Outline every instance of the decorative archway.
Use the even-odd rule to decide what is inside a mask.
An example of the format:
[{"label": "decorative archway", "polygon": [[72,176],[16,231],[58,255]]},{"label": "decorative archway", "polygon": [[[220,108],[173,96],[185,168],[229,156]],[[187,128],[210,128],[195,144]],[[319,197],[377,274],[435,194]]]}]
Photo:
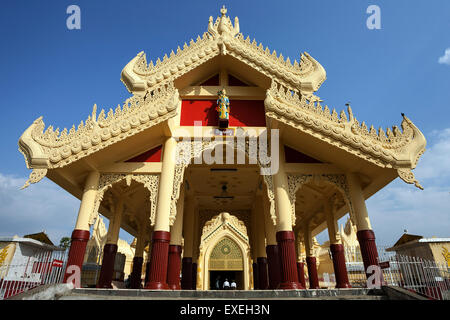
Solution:
[{"label": "decorative archway", "polygon": [[[198,141],[187,139],[177,142],[177,162],[175,169],[171,199],[171,210],[169,218],[170,225],[173,225],[177,213],[176,206],[180,193],[182,182],[183,182],[185,169],[189,166],[194,159],[200,157],[204,151],[213,150],[217,147],[225,146],[236,150],[245,154],[250,163],[257,164],[261,171],[266,173],[263,176],[263,180],[266,185],[267,193],[270,205],[269,213],[274,226],[277,222],[275,207],[274,193],[273,176],[268,174],[270,165],[270,158],[267,153],[267,150],[271,150],[275,145],[278,149],[278,142],[272,146],[271,138],[264,143],[255,143],[252,147],[249,140],[256,141],[254,138],[248,138],[244,135],[238,136],[235,141],[225,140],[220,137],[216,137],[212,140]],[[268,138],[266,131],[262,136]],[[262,146],[267,149],[261,150]]]},{"label": "decorative archway", "polygon": [[337,191],[341,194],[344,201],[348,208],[350,217],[353,223],[355,223],[354,209],[352,203],[349,189],[346,177],[344,174],[288,174],[288,188],[291,207],[292,223],[294,227],[295,225],[296,217],[295,212],[296,192],[304,185],[310,182],[319,181],[326,183],[335,187]]},{"label": "decorative archway", "polygon": [[244,223],[235,217],[226,212],[223,212],[213,218],[205,224],[201,238],[200,250],[198,262],[197,285],[197,290],[208,290],[210,287],[210,281],[209,274],[210,270],[231,269],[238,270],[243,272],[243,282],[242,289],[247,290],[251,289],[250,276],[251,264],[250,255],[250,246],[246,228]]}]

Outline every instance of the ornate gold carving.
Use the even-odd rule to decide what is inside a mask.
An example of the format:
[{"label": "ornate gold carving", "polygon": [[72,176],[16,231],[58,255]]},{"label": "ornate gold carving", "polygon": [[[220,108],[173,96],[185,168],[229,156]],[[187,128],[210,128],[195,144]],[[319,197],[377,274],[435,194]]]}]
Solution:
[{"label": "ornate gold carving", "polygon": [[[214,140],[190,141],[181,141],[177,143],[177,153],[178,160],[175,168],[173,190],[171,198],[171,202],[170,225],[173,225],[177,214],[176,205],[180,192],[181,185],[184,178],[184,172],[187,166],[191,163],[192,159],[200,157],[205,150],[214,149],[217,145],[226,144],[226,142],[221,139],[212,139]],[[236,149],[245,152],[249,159],[255,159],[260,168],[268,167],[269,163],[265,157],[268,157],[258,152],[259,144],[257,148],[250,148],[248,139],[237,139]],[[273,180],[272,175],[263,175],[267,188],[268,196],[270,203],[270,212],[274,225],[276,225],[276,221]],[[256,158],[256,154],[260,154],[260,157]]]},{"label": "ornate gold carving", "polygon": [[210,255],[209,264],[209,270],[244,270],[243,257],[242,251],[236,243],[232,240],[226,237],[220,241],[216,245],[212,251]]},{"label": "ornate gold carving", "polygon": [[[239,220],[243,222],[246,228],[247,232],[247,233],[251,232],[251,227],[250,218],[251,214],[250,210],[236,210],[232,211],[229,211],[230,215],[234,216]],[[207,222],[214,218],[220,211],[221,210],[201,209],[203,210],[199,210],[199,222],[198,220],[200,230],[202,230],[206,223]]]},{"label": "ornate gold carving", "polygon": [[323,107],[320,103],[320,99],[312,97],[308,98],[301,94],[273,81],[271,87],[267,92],[265,103],[267,116],[290,125],[366,160],[382,167],[396,168],[400,161],[409,161],[413,167],[425,149],[426,141],[422,133],[407,117],[403,115],[402,132],[395,125],[392,131],[387,128],[386,133],[380,128],[378,134],[372,125],[369,130],[364,122],[360,125],[358,121],[354,116],[350,107],[348,109],[349,119],[342,110],[340,118],[335,110],[330,113],[328,106]]},{"label": "ornate gold carving", "polygon": [[409,184],[413,184],[418,188],[422,190],[424,189],[420,184],[418,180],[416,179],[415,178],[414,173],[408,168],[400,168],[396,170],[400,178],[405,182]]},{"label": "ornate gold carving", "polygon": [[132,180],[142,184],[149,191],[151,207],[150,218],[151,225],[153,226],[155,222],[156,211],[157,201],[157,197],[159,182],[159,174],[101,174],[100,177],[93,211],[90,216],[89,223],[90,225],[93,224],[98,215],[98,211],[101,203],[103,199],[105,192],[116,183],[125,180],[129,186]]},{"label": "ornate gold carving", "polygon": [[155,65],[152,61],[148,64],[145,54],[141,52],[122,70],[122,81],[130,92],[148,90],[156,86],[161,86],[177,78],[218,55],[224,55],[228,54],[245,63],[273,79],[275,78],[286,86],[312,92],[317,90],[326,78],[326,73],[322,66],[306,52],[300,55],[300,63],[295,60],[292,64],[289,58],[285,59],[282,54],[278,55],[275,50],[272,52],[254,40],[251,42],[249,36],[245,39],[239,28],[239,18],[235,18],[234,25],[226,14],[226,9],[222,8],[221,15],[214,21],[213,17],[209,17],[208,30],[202,37],[198,36],[196,40],[190,40],[189,45],[185,43],[182,49],[178,48],[176,53],[172,51],[169,57],[165,55],[162,61],[158,58]]},{"label": "ornate gold carving", "polygon": [[248,242],[247,228],[246,228],[245,224],[236,217],[226,212],[224,212],[214,217],[209,221],[205,223],[202,231],[201,242],[202,246],[206,245],[212,237],[218,230],[227,229],[232,231],[246,242]]},{"label": "ornate gold carving", "polygon": [[36,183],[40,181],[45,177],[47,173],[47,169],[33,169],[31,173],[30,174],[29,178],[22,187],[21,189],[25,189],[26,188],[31,184],[32,184]]},{"label": "ornate gold carving", "polygon": [[26,158],[27,163],[32,163],[34,155],[30,154],[29,149],[42,149],[44,154],[49,160],[46,166],[50,169],[63,167],[79,159],[144,130],[174,116],[179,101],[178,90],[174,87],[172,82],[165,87],[154,89],[151,94],[144,96],[133,96],[125,101],[122,109],[119,105],[114,112],[111,108],[107,115],[103,109],[96,118],[96,106],[94,106],[92,115],[89,116],[85,123],[81,122],[76,130],[74,125],[69,131],[65,129],[60,133],[59,128],[55,130],[50,125],[44,132],[45,126],[42,117],[36,120],[24,134],[19,141],[19,148]]},{"label": "ornate gold carving", "polygon": [[[295,211],[296,193],[303,185],[312,181],[323,181],[327,183],[331,184],[339,190],[343,198],[345,203],[349,209],[349,214],[352,221],[355,221],[354,216],[354,211],[353,206],[351,200],[350,193],[346,177],[344,174],[287,174],[288,182],[288,192],[292,210],[292,223],[294,227],[296,219]],[[334,205],[342,206],[344,204],[341,203],[339,198],[334,197],[332,200]]]}]

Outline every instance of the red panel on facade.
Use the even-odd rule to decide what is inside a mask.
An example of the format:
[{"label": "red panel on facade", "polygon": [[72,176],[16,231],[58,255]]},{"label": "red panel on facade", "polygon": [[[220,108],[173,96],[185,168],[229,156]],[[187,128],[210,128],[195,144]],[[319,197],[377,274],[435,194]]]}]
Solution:
[{"label": "red panel on facade", "polygon": [[[264,101],[262,100],[232,100],[230,103],[230,108],[229,127],[266,127]],[[195,121],[201,121],[203,126],[218,126],[218,114],[215,109],[217,105],[215,100],[182,100],[182,107],[180,125],[183,126],[193,126]]]},{"label": "red panel on facade", "polygon": [[302,153],[286,146],[284,147],[285,153],[285,161],[288,163],[323,163]]},{"label": "red panel on facade", "polygon": [[133,158],[126,161],[124,162],[161,162],[162,150],[162,145],[159,146],[143,153]]}]

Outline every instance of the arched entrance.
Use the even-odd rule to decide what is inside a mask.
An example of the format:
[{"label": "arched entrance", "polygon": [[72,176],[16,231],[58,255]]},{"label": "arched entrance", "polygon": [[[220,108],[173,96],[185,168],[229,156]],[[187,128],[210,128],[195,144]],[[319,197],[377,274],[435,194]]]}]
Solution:
[{"label": "arched entrance", "polygon": [[211,290],[219,289],[223,289],[223,282],[226,280],[230,282],[235,281],[237,285],[238,290],[244,290],[244,279],[243,275],[244,265],[243,255],[241,250],[237,244],[231,239],[229,237],[225,237],[216,244],[210,255],[208,270],[209,270],[209,281]]},{"label": "arched entrance", "polygon": [[235,280],[237,284],[237,288],[243,290],[249,290],[251,286],[250,281],[251,277],[250,273],[251,269],[250,264],[250,247],[246,228],[243,222],[228,213],[224,212],[212,218],[205,225],[202,232],[199,257],[197,290],[206,290],[215,289],[215,283],[217,276],[221,277],[221,283],[224,281],[225,277],[229,280]]}]

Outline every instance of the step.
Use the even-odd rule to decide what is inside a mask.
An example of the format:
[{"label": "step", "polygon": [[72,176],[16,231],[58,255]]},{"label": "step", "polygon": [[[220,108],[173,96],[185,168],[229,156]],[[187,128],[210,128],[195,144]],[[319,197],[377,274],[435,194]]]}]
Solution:
[{"label": "step", "polygon": [[258,290],[244,291],[238,290],[234,291],[210,290],[205,291],[183,290],[162,290],[116,289],[106,289],[82,288],[80,289],[73,289],[70,293],[60,297],[59,299],[66,300],[167,300],[197,300],[210,299],[219,300],[223,299],[230,300],[261,300],[270,299],[293,300],[313,299],[328,300],[384,300],[388,297],[380,290],[374,290],[362,288],[338,289],[318,289],[296,290]]}]

